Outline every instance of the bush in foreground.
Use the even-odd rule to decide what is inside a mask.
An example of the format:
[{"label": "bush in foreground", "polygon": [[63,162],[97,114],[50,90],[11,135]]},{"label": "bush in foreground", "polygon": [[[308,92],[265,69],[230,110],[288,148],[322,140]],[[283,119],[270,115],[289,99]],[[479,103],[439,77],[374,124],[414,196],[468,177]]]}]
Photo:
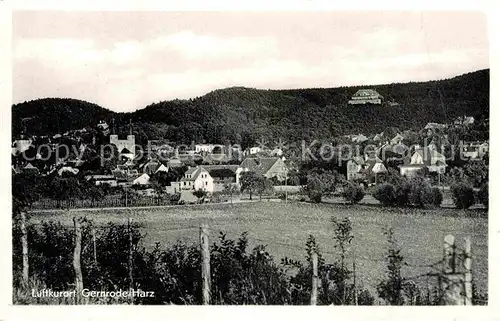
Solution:
[{"label": "bush in foreground", "polygon": [[488,183],[487,183],[483,185],[482,185],[480,189],[477,194],[477,203],[483,204],[486,208],[488,208],[489,202],[489,194]]},{"label": "bush in foreground", "polygon": [[469,185],[464,183],[459,183],[451,186],[452,198],[454,203],[457,208],[462,209],[467,209],[473,205],[474,205],[475,201],[473,188]]},{"label": "bush in foreground", "polygon": [[389,183],[385,183],[378,186],[373,195],[375,199],[376,199],[381,202],[384,206],[393,206],[396,202],[396,196],[397,198],[395,186]]},{"label": "bush in foreground", "polygon": [[437,187],[433,187],[431,190],[433,198],[432,197],[432,201],[433,205],[437,207],[441,206],[441,205],[443,201],[443,194],[439,188]]},{"label": "bush in foreground", "polygon": [[358,184],[352,183],[348,183],[348,184],[344,189],[342,195],[346,201],[352,204],[356,204],[360,202],[364,197],[365,196],[365,192],[363,188]]}]

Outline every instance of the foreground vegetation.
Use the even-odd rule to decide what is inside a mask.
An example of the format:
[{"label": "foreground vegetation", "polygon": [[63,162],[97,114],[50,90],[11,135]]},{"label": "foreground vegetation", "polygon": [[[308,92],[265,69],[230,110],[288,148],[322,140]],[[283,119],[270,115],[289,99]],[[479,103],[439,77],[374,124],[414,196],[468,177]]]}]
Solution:
[{"label": "foreground vegetation", "polygon": [[[143,235],[143,246],[150,251],[158,241],[165,246],[172,246],[179,240],[189,243],[199,241],[198,231],[200,223],[208,223],[211,229],[210,236],[211,242],[215,240],[220,232],[226,233],[229,238],[236,239],[246,231],[250,247],[267,243],[267,251],[278,259],[286,258],[302,259],[304,255],[304,243],[310,234],[314,235],[325,260],[332,261],[336,258],[332,236],[331,216],[340,219],[347,216],[351,219],[354,238],[347,254],[347,260],[351,266],[355,257],[358,274],[358,282],[375,294],[377,282],[383,277],[385,269],[384,259],[386,244],[383,229],[388,226],[392,227],[408,264],[417,266],[435,263],[441,259],[443,237],[447,234],[453,234],[459,239],[469,235],[472,239],[475,269],[474,278],[480,291],[487,291],[488,259],[487,219],[485,210],[472,210],[399,208],[364,205],[323,204],[271,202],[264,201],[254,203],[162,208],[106,210],[35,212],[30,214],[30,222],[37,224],[49,220],[60,222],[67,227],[72,227],[74,216],[86,216],[92,219],[95,226],[104,226],[110,221],[116,224],[124,224],[129,217],[138,224]],[[429,272],[428,268],[403,266],[403,272],[407,275],[416,275]]]},{"label": "foreground vegetation", "polygon": [[[314,236],[310,234],[301,250],[305,254],[305,261],[296,260],[285,257],[278,262],[272,256],[265,245],[260,244],[250,247],[248,233],[244,232],[235,239],[231,239],[224,233],[219,234],[216,241],[210,246],[211,288],[213,304],[309,304],[311,288],[311,256],[313,252],[318,254],[318,273],[320,280],[318,295],[318,304],[351,305],[394,304],[428,305],[439,304],[440,296],[435,280],[431,280],[432,288],[421,287],[405,274],[403,268],[407,263],[399,247],[392,229],[384,230],[389,245],[384,247],[384,274],[377,282],[375,291],[368,290],[359,279],[359,273],[349,263],[347,255],[355,238],[351,220],[347,218],[339,219],[332,217],[329,224],[329,237],[333,242],[333,258],[326,259]],[[127,263],[129,256],[129,235],[131,235],[133,276],[133,288],[156,292],[154,297],[134,299],[134,304],[201,304],[201,260],[198,244],[178,240],[167,248],[157,243],[151,248],[143,247],[144,235],[136,223],[129,231],[125,225],[110,223],[100,227],[92,247],[92,230],[97,224],[84,218],[81,261],[85,288],[101,291],[110,291],[130,288],[130,267]],[[31,224],[28,230],[30,271],[30,284],[24,286],[20,281],[21,262],[20,257],[19,231],[16,225],[13,233],[14,304],[72,304],[72,300],[35,298],[28,295],[31,289],[49,288],[55,290],[70,290],[74,281],[72,258],[75,241],[72,229],[59,223],[46,222]],[[123,299],[91,299],[85,303],[128,303]],[[484,304],[485,298],[476,292],[476,304]],[[360,283],[354,283],[357,276]]]}]

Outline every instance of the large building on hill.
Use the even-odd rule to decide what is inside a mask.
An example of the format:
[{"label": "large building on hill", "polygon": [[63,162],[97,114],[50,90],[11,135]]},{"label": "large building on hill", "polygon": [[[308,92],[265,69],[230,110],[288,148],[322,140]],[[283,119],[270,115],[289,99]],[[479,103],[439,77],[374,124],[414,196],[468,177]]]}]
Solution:
[{"label": "large building on hill", "polygon": [[119,139],[118,135],[114,134],[113,134],[109,136],[110,138],[110,143],[116,145],[117,149],[120,154],[135,155],[135,135],[131,134],[127,135],[127,139]]},{"label": "large building on hill", "polygon": [[353,95],[351,99],[348,103],[351,104],[368,104],[366,103],[375,104],[381,104],[383,99],[383,96],[373,89],[360,89]]}]

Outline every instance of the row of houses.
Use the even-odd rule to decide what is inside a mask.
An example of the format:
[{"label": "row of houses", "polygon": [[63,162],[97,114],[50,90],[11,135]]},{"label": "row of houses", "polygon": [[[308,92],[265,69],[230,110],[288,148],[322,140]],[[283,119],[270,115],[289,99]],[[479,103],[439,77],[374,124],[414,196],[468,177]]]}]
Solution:
[{"label": "row of houses", "polygon": [[[410,177],[415,175],[417,171],[427,168],[431,172],[435,172],[440,174],[444,174],[447,165],[445,156],[432,147],[421,147],[417,146],[411,154],[411,157],[403,157],[403,164],[399,165],[400,175]],[[388,171],[382,160],[377,156],[366,154],[362,158],[361,156],[353,157],[347,161],[346,167],[347,179],[350,180],[365,180],[372,175],[376,178],[377,175]],[[380,153],[381,150],[374,154]]]},{"label": "row of houses", "polygon": [[[187,170],[179,181],[173,182],[165,188],[168,193],[177,193],[188,190],[192,191],[200,189],[210,193],[224,190],[224,184],[231,183],[239,187],[241,172],[252,171],[269,179],[275,179],[282,182],[286,177],[288,170],[282,158],[276,157],[248,157],[240,165],[228,165],[224,164],[216,165],[207,165],[189,166]],[[112,171],[111,175],[87,175],[85,179],[94,181],[96,185],[107,184],[113,187],[120,186],[149,185],[152,176],[156,175],[161,172],[168,172],[172,168],[156,160],[152,160],[138,168],[141,170],[129,168],[123,165]]]}]

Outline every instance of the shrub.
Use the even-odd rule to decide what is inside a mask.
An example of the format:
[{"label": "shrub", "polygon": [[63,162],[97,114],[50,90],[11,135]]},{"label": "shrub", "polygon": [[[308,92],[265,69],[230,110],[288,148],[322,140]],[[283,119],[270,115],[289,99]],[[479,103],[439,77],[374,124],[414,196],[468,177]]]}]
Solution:
[{"label": "shrub", "polygon": [[392,206],[396,204],[396,197],[397,199],[396,190],[393,184],[385,183],[378,186],[373,195],[375,199],[376,199],[386,206]]},{"label": "shrub", "polygon": [[431,190],[433,198],[432,199],[432,204],[437,207],[441,206],[441,205],[443,201],[443,195],[441,191],[438,187],[433,187]]},{"label": "shrub", "polygon": [[353,183],[349,183],[344,189],[342,195],[346,201],[352,204],[354,204],[358,203],[364,198],[365,192],[363,188],[359,184]]},{"label": "shrub", "polygon": [[443,198],[441,193],[438,188],[432,188],[428,182],[424,179],[420,177],[415,178],[410,180],[409,185],[410,191],[408,195],[408,205],[413,205],[418,207],[423,208],[430,206],[440,206],[442,202]]},{"label": "shrub", "polygon": [[459,183],[451,186],[451,190],[453,201],[456,207],[462,209],[467,209],[475,203],[474,192],[471,186],[465,183]]},{"label": "shrub", "polygon": [[410,198],[410,194],[412,190],[412,186],[410,182],[405,179],[402,179],[398,184],[394,186],[395,188],[395,204],[393,205],[402,206],[407,206],[411,204]]},{"label": "shrub", "polygon": [[169,194],[169,196],[168,196],[171,203],[172,204],[177,204],[179,202],[180,198],[180,193],[177,193],[173,194]]},{"label": "shrub", "polygon": [[489,196],[488,183],[482,185],[478,193],[477,194],[477,203],[481,203],[482,204],[487,208],[488,208],[489,202]]}]

